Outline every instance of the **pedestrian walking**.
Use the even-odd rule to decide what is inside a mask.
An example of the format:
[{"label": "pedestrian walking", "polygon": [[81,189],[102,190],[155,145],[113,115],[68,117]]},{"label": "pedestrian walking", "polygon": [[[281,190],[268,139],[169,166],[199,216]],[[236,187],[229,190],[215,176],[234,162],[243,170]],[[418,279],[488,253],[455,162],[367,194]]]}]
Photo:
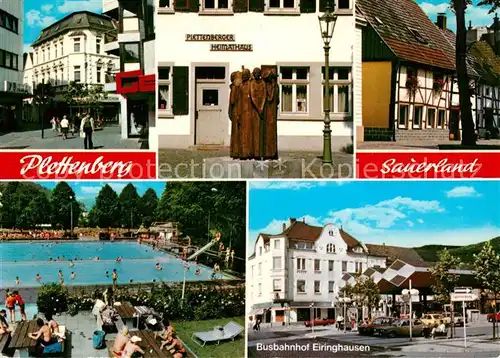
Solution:
[{"label": "pedestrian walking", "polygon": [[51,117],[53,118],[50,121],[51,127],[52,125],[52,130],[53,132],[57,132],[57,125],[55,117]]},{"label": "pedestrian walking", "polygon": [[93,149],[92,135],[94,130],[94,123],[93,119],[90,115],[86,114],[82,119],[80,127],[80,131],[81,135],[84,139],[84,148],[87,149]]},{"label": "pedestrian walking", "polygon": [[63,118],[60,123],[61,127],[62,134],[63,136],[63,140],[67,139],[69,137],[67,137],[69,129],[69,122],[65,114],[63,117]]}]

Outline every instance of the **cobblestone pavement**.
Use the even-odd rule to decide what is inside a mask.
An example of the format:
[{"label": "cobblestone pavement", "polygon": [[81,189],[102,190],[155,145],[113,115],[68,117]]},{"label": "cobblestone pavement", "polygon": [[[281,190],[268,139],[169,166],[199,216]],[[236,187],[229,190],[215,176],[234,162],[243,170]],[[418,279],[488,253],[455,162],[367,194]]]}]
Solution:
[{"label": "cobblestone pavement", "polygon": [[[281,165],[279,161],[273,161],[269,166],[269,178],[276,178],[353,178],[353,155],[338,152],[332,153],[334,165],[322,165],[322,160],[317,156],[322,153],[314,152],[280,152]],[[215,158],[223,158],[229,156],[229,150],[213,151],[189,150],[159,149],[159,178],[203,178],[203,171],[208,169],[204,165],[204,159]],[[255,161],[256,167],[262,162]],[[290,163],[294,165],[286,165]]]},{"label": "cobblestone pavement", "polygon": [[[440,150],[439,145],[450,146],[454,147],[445,149],[462,149],[459,141],[405,141],[401,140],[394,142],[377,141],[361,142],[356,144],[356,150],[368,151],[373,150],[388,150],[392,151],[401,150],[417,150],[425,151]],[[493,139],[491,140],[478,140],[477,143],[478,148],[462,148],[468,150],[480,149],[493,150],[500,150],[500,139]]]},{"label": "cobblestone pavement", "polygon": [[[18,132],[13,132],[0,135],[0,150],[41,149],[69,149],[71,150],[84,149],[84,142],[77,132],[74,137],[70,133],[67,140],[63,140],[61,134],[55,132],[51,129],[44,129],[44,139],[41,138],[41,130]],[[140,149],[140,144],[137,139],[121,139],[120,125],[107,125],[103,129],[93,133],[93,138],[94,149]]]}]

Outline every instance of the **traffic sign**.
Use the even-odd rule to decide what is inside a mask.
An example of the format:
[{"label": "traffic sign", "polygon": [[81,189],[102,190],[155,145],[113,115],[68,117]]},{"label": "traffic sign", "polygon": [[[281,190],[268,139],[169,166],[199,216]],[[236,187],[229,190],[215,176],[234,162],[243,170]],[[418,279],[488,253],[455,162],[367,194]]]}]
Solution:
[{"label": "traffic sign", "polygon": [[472,293],[472,288],[468,287],[455,287],[454,289],[454,293],[458,293],[465,294]]},{"label": "traffic sign", "polygon": [[458,301],[464,302],[467,301],[474,301],[478,300],[478,296],[474,294],[470,293],[451,293],[451,301],[455,302]]}]

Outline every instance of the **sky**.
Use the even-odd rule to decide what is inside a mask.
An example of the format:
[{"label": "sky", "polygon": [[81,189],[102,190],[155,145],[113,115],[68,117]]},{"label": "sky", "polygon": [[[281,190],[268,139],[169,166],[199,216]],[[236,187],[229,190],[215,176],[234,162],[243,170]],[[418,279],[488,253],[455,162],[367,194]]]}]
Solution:
[{"label": "sky", "polygon": [[[456,19],[454,14],[449,8],[450,0],[417,0],[418,3],[433,22],[436,22],[438,13],[446,12],[447,18],[447,27],[455,32],[456,32]],[[481,6],[470,6],[466,13],[466,23],[468,27],[469,21],[472,21],[473,27],[482,26],[489,26],[493,24],[494,14],[488,14],[490,7]],[[473,0],[473,4],[477,5],[478,0]]]},{"label": "sky", "polygon": [[57,21],[63,18],[72,12],[85,10],[98,13],[102,13],[102,0],[24,0],[24,12],[25,16],[24,21],[24,52],[27,52],[31,45],[38,37],[42,29],[47,27]]},{"label": "sky", "polygon": [[[115,191],[119,195],[124,187],[129,183],[125,181],[118,182],[92,182],[86,181],[73,182],[69,181],[68,183],[72,188],[78,201],[83,203],[89,211],[95,203],[95,199],[101,189],[106,183],[110,185]],[[147,189],[152,188],[157,194],[160,199],[165,187],[166,182],[158,182],[136,181],[132,183],[136,188],[141,197]],[[36,182],[39,184],[51,190],[56,186],[58,182]]]},{"label": "sky", "polygon": [[249,231],[248,255],[252,254],[255,241],[259,233],[277,234],[282,232],[282,224],[290,218],[303,219],[311,225],[323,226],[328,223],[333,223],[364,243],[381,244],[409,247],[414,247],[431,244],[466,245],[488,240],[500,235],[500,208],[497,201],[500,196],[500,182],[488,181],[354,181],[348,182],[300,181],[267,182],[261,181],[250,184],[249,210]]}]

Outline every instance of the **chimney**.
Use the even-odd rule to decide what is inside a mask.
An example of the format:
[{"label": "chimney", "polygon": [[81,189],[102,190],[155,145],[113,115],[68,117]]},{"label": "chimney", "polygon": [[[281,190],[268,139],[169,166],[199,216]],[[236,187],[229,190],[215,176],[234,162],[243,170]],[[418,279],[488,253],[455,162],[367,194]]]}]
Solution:
[{"label": "chimney", "polygon": [[283,231],[287,230],[286,229],[286,223],[283,223],[282,228],[283,226]]},{"label": "chimney", "polygon": [[443,30],[447,29],[447,18],[445,13],[438,13],[437,16],[437,20],[436,24],[439,28]]},{"label": "chimney", "polygon": [[296,218],[291,218],[289,219],[290,221],[291,226],[292,225],[296,222]]}]

